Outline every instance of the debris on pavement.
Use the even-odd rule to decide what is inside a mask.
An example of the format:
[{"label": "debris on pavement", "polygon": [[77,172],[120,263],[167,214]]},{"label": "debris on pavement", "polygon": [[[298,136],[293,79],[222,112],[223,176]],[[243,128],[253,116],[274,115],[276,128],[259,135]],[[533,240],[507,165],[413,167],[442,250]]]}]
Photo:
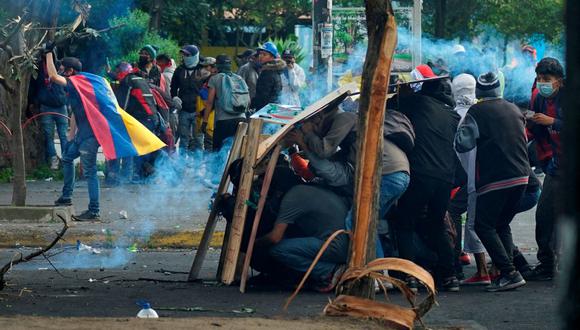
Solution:
[{"label": "debris on pavement", "polygon": [[100,250],[92,247],[83,243],[82,244],[80,240],[77,240],[77,250],[80,251],[86,251],[93,254],[100,254],[101,252]]}]

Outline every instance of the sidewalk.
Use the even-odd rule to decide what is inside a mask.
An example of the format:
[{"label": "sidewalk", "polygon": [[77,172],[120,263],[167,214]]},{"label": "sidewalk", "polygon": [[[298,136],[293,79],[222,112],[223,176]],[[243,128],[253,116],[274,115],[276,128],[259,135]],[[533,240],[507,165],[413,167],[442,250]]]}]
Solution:
[{"label": "sidewalk", "polygon": [[[132,242],[136,241],[149,247],[180,248],[188,248],[198,245],[208,216],[208,207],[212,190],[198,182],[182,182],[173,187],[157,185],[129,185],[113,187],[101,187],[101,222],[87,223],[74,223],[65,236],[68,242],[74,242],[78,239],[88,244],[103,243],[107,240]],[[46,223],[12,223],[0,220],[0,247],[31,246],[43,245],[54,238],[54,233],[63,226],[59,223],[50,224]],[[28,182],[27,205],[51,205],[59,197],[63,182],[43,182]],[[86,209],[89,200],[85,181],[79,181],[75,189],[73,201],[75,212],[79,213]],[[10,205],[12,190],[11,184],[0,184],[0,205]],[[224,221],[219,221],[212,245],[219,246],[223,237]],[[127,215],[126,219],[120,214],[123,210]]]},{"label": "sidewalk", "polygon": [[[150,185],[128,185],[101,189],[101,222],[89,223],[77,223],[69,229],[66,235],[67,242],[74,243],[78,239],[88,244],[101,244],[111,240],[131,244],[136,241],[141,245],[151,248],[189,248],[198,246],[207,220],[210,197],[213,191],[200,182],[182,182],[173,187]],[[53,239],[55,231],[61,228],[61,223],[51,224],[11,224],[0,219],[0,247],[40,246]],[[515,244],[524,252],[535,253],[537,246],[535,242],[535,208],[517,215],[511,225]],[[52,205],[59,195],[62,188],[62,182],[28,182],[27,205]],[[81,181],[76,186],[73,201],[77,213],[83,211],[88,203],[88,195],[85,182]],[[0,205],[10,205],[12,190],[12,184],[0,184]],[[220,247],[226,222],[222,220],[218,224],[212,240],[212,246]],[[120,211],[127,211],[127,219],[122,219]]]}]

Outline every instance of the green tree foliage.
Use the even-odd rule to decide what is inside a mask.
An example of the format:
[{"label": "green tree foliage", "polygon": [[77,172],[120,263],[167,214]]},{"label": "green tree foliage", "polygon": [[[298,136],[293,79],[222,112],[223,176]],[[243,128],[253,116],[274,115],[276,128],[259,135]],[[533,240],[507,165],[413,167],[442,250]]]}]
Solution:
[{"label": "green tree foliage", "polygon": [[[486,30],[492,29],[507,39],[526,39],[540,34],[549,42],[559,42],[563,34],[564,27],[563,20],[563,0],[448,0],[424,0],[423,13],[423,29],[426,34],[435,35],[436,27],[436,19],[437,15],[443,15],[443,29],[441,37],[448,39],[458,38],[463,39],[468,39],[481,33]],[[441,8],[444,12],[438,12]]]},{"label": "green tree foliage", "polygon": [[[514,38],[529,38],[535,35],[540,34],[544,36],[547,41],[558,41],[561,37],[564,29],[563,16],[564,0],[523,1],[519,0],[488,0],[482,2],[482,9],[476,17],[477,20],[485,23],[499,31],[509,39]],[[479,27],[475,27],[476,33]]]},{"label": "green tree foliage", "polygon": [[110,32],[103,36],[104,39],[109,48],[110,60],[112,65],[121,61],[126,61],[132,63],[138,59],[138,52],[144,45],[149,44],[153,45],[159,48],[159,52],[166,53],[175,58],[177,58],[180,48],[176,41],[170,38],[163,38],[157,32],[148,30],[150,15],[140,10],[135,10],[130,12],[127,16],[112,18],[109,23],[112,26],[122,25],[123,26]]}]

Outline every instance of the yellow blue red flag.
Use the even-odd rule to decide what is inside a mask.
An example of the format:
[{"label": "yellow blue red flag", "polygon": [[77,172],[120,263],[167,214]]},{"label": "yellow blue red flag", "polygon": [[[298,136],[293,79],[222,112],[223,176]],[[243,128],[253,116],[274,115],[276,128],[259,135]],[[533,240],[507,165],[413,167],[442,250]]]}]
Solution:
[{"label": "yellow blue red flag", "polygon": [[119,158],[144,155],[163,148],[165,144],[151,131],[119,106],[115,96],[109,84],[103,77],[83,72],[83,73],[69,77],[70,81],[78,93],[90,125],[97,140],[102,147],[105,158],[109,160]]}]

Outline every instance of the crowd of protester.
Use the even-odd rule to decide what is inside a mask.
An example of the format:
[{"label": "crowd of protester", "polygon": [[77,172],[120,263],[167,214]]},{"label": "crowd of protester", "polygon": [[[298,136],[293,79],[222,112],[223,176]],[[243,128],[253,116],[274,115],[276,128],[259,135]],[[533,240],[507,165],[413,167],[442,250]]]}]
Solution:
[{"label": "crowd of protester", "polygon": [[[398,81],[396,93],[388,100],[384,127],[379,220],[377,232],[377,257],[400,257],[417,263],[433,273],[440,291],[459,291],[461,285],[485,285],[487,291],[505,291],[523,286],[527,281],[552,279],[558,270],[558,242],[555,230],[556,195],[559,190],[560,134],[563,124],[561,101],[564,90],[564,70],[555,58],[544,58],[536,64],[535,53],[530,47],[522,48],[531,61],[521,64],[535,69],[536,79],[529,82],[531,99],[525,102],[511,86],[517,67],[505,71],[492,66],[477,73],[462,65],[466,50],[458,45],[451,56],[449,68],[444,58],[418,66],[411,72],[412,82]],[[231,57],[223,54],[216,57],[203,56],[196,45],[186,45],[181,49],[179,63],[149,44],[141,48],[138,63],[120,63],[108,71],[118,105],[168,144],[164,150],[141,156],[108,161],[107,181],[112,184],[145,180],[155,172],[155,162],[160,153],[174,154],[185,162],[204,159],[199,154],[220,150],[248,115],[273,102],[302,106],[301,91],[305,86],[305,74],[289,48],[280,53],[273,43],[268,42],[255,50],[246,50],[235,58],[238,69],[234,74]],[[284,140],[286,148],[277,165],[260,224],[251,267],[261,272],[251,283],[272,282],[294,284],[306,271],[327,238],[337,230],[353,228],[352,202],[357,151],[356,141],[358,116],[355,107],[346,103],[332,105],[289,133]],[[87,180],[90,200],[88,210],[74,218],[80,221],[99,219],[99,182],[96,174],[97,142],[79,99],[67,78],[82,72],[82,64],[77,58],[65,58],[57,64],[48,48],[37,87],[40,111],[52,113],[42,120],[47,146],[47,161],[55,169],[58,165],[53,139],[55,122],[61,140],[64,187],[56,205],[71,205],[75,177],[73,162],[79,156]],[[313,288],[325,292],[331,290],[344,269],[348,254],[349,236],[341,233],[331,244],[315,267],[309,282]],[[539,264],[532,268],[514,244],[510,224],[516,214],[533,208],[536,204],[536,236]],[[238,160],[228,170],[235,188],[218,205],[223,216],[231,222],[241,168]],[[474,254],[477,270],[472,276],[464,276],[463,265],[470,262],[469,254]],[[421,286],[413,277],[402,278],[413,291]],[[263,173],[258,173],[253,189],[258,193]],[[249,230],[245,228],[243,251],[247,245]],[[68,130],[67,105],[73,113]],[[542,181],[536,173],[546,173]],[[256,211],[250,207],[248,218]]]},{"label": "crowd of protester", "polygon": [[[562,65],[555,58],[545,58],[535,65],[536,79],[529,82],[531,98],[526,105],[520,99],[517,105],[503,97],[513,76],[494,68],[477,73],[457,67],[447,68],[444,60],[418,66],[411,74],[414,80],[408,83],[399,82],[397,93],[388,101],[384,127],[382,174],[380,185],[380,206],[376,257],[398,257],[413,261],[433,273],[440,291],[458,292],[462,285],[480,285],[490,292],[513,290],[535,280],[551,280],[558,270],[558,241],[554,230],[559,161],[561,154],[559,135],[563,122],[560,100],[564,91]],[[269,283],[293,285],[308,269],[328,237],[337,230],[353,228],[352,203],[355,174],[357,113],[344,103],[320,113],[290,133],[285,140],[288,150],[277,165],[252,258],[252,267],[261,273],[251,280],[254,285]],[[313,269],[309,282],[312,288],[324,292],[331,290],[345,268],[348,254],[349,236],[341,233],[330,245]],[[536,235],[539,264],[532,267],[514,244],[510,224],[517,214],[536,207]],[[232,195],[227,194],[220,208],[227,220],[231,220],[237,186]],[[477,268],[476,273],[465,276],[463,266],[469,262],[473,253]],[[422,287],[414,278],[391,274],[404,280],[413,291]],[[234,178],[239,176],[239,166],[229,170]],[[249,232],[247,227],[242,244],[246,248]],[[542,184],[535,172],[546,173]],[[258,189],[262,177],[258,176],[254,189]]]}]

